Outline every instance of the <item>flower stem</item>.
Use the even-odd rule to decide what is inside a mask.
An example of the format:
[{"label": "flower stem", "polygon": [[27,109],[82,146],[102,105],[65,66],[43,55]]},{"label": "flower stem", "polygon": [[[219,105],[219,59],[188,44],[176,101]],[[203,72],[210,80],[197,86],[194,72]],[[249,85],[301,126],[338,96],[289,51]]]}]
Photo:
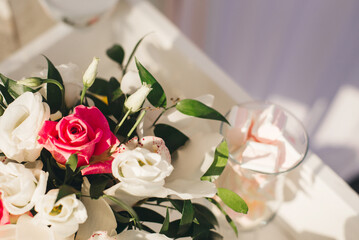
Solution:
[{"label": "flower stem", "polygon": [[114,131],[115,136],[116,135],[118,131],[130,113],[132,111],[129,109],[126,113],[124,117],[122,118],[120,123],[118,123]]},{"label": "flower stem", "polygon": [[138,117],[136,121],[136,122],[127,135],[127,138],[129,138],[133,132],[137,127],[139,123],[140,123],[144,116],[146,112],[146,110],[143,110]]},{"label": "flower stem", "polygon": [[157,122],[164,113],[168,110],[176,106],[176,104],[175,104],[170,107],[163,109],[163,110],[159,115],[153,123],[152,126],[153,128]]},{"label": "flower stem", "polygon": [[83,101],[85,97],[86,92],[88,88],[84,86],[82,90],[80,101],[81,106],[83,103]]}]

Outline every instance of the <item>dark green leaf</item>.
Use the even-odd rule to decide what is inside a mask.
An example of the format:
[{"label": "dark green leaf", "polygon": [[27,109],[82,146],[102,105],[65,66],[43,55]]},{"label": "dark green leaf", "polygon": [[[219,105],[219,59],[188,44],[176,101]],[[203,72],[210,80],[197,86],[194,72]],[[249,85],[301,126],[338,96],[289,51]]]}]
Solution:
[{"label": "dark green leaf", "polygon": [[0,77],[2,82],[9,93],[12,97],[16,98],[22,94],[29,91],[32,92],[34,92],[34,90],[30,88],[23,85],[17,84],[17,82],[4,76],[5,75],[0,74]]},{"label": "dark green leaf", "polygon": [[193,237],[193,240],[221,240],[224,238],[221,235],[215,232],[211,231],[203,231]]},{"label": "dark green leaf", "polygon": [[130,63],[137,49],[144,38],[148,35],[150,34],[147,34],[141,38],[136,44],[129,57],[127,61],[126,65],[123,69],[123,75],[125,74]]},{"label": "dark green leaf", "polygon": [[182,113],[187,115],[206,119],[217,120],[228,123],[229,124],[226,118],[221,114],[214,109],[204,104],[199,101],[192,99],[186,99],[182,100],[176,104],[176,109]]},{"label": "dark green leaf", "polygon": [[111,48],[107,49],[106,53],[109,58],[116,62],[122,67],[122,65],[125,53],[123,47],[117,44],[114,44]]},{"label": "dark green leaf", "polygon": [[114,212],[115,217],[117,222],[124,223],[129,223],[131,221],[131,217],[125,216],[120,213],[122,212]]},{"label": "dark green leaf", "polygon": [[90,194],[91,198],[96,199],[97,199],[103,195],[103,192],[106,186],[109,181],[109,177],[105,176],[107,175],[99,174],[90,174],[92,175],[88,175],[87,177],[90,183]]},{"label": "dark green leaf", "polygon": [[142,224],[142,227],[144,231],[151,233],[156,233],[154,230],[147,226]]},{"label": "dark green leaf", "polygon": [[238,230],[235,223],[234,222],[229,216],[219,203],[214,199],[212,198],[207,198],[208,202],[209,201],[213,204],[221,211],[224,216],[225,216],[226,220],[232,228],[236,235],[237,237],[238,235]]},{"label": "dark green leaf", "polygon": [[147,208],[139,207],[134,207],[134,209],[138,215],[138,216],[141,221],[159,223],[163,223],[165,219],[162,215],[153,210]]},{"label": "dark green leaf", "polygon": [[147,97],[147,98],[152,105],[156,107],[161,107],[166,108],[167,104],[166,96],[162,87],[146,68],[136,59],[135,58],[136,63],[142,83],[146,83],[151,85],[152,90]]},{"label": "dark green leaf", "polygon": [[195,203],[194,202],[193,207],[195,213],[195,217],[201,225],[205,225],[210,227],[211,228],[215,227],[213,226],[218,226],[218,223],[217,219],[210,209],[200,204]]},{"label": "dark green leaf", "polygon": [[57,197],[55,201],[55,203],[64,197],[65,197],[72,194],[80,194],[80,192],[74,188],[68,185],[62,185],[61,187],[60,185],[59,191]]},{"label": "dark green leaf", "polygon": [[107,96],[109,82],[104,79],[100,78],[96,78],[93,84],[88,90],[93,93],[99,95],[103,96]]},{"label": "dark green leaf", "polygon": [[183,207],[184,203],[184,200],[179,200],[169,199],[169,200],[174,207],[175,207],[177,211],[182,212]]},{"label": "dark green leaf", "polygon": [[111,77],[108,86],[108,91],[107,89],[108,95],[108,102],[110,102],[114,101],[123,95],[123,93],[120,87],[120,84],[116,78]]},{"label": "dark green leaf", "polygon": [[93,100],[94,103],[97,108],[105,115],[111,115],[110,109],[109,108],[103,101],[99,99],[95,96],[89,93],[85,93],[87,94],[85,96]]},{"label": "dark green leaf", "polygon": [[184,203],[182,211],[182,216],[180,222],[178,233],[180,236],[184,234],[188,231],[192,224],[192,222],[194,218],[194,212],[191,201],[189,200],[185,200]]},{"label": "dark green leaf", "polygon": [[224,204],[225,204],[233,210],[240,213],[245,213],[245,215],[248,211],[248,207],[244,200],[238,195],[232,191],[228,189],[222,188],[218,188],[218,190],[217,195],[220,197]]},{"label": "dark green leaf", "polygon": [[212,177],[221,175],[227,163],[229,154],[228,153],[228,146],[226,141],[223,141],[216,149],[213,163],[203,176],[202,179],[203,180],[212,180]]},{"label": "dark green leaf", "polygon": [[[52,84],[47,84],[47,103],[49,104],[51,111],[51,113],[54,113],[60,110],[62,103],[62,97],[60,89],[56,85]],[[63,85],[63,81],[61,76],[59,72],[50,60],[45,56],[44,56],[46,59],[48,64],[48,68],[47,79],[52,79],[57,81],[61,84]]]},{"label": "dark green leaf", "polygon": [[186,143],[189,139],[188,137],[181,132],[175,128],[165,124],[156,124],[154,130],[155,136],[162,138],[165,142],[165,143],[171,154]]},{"label": "dark green leaf", "polygon": [[78,158],[77,154],[72,154],[69,158],[66,163],[66,167],[67,165],[74,173],[76,170],[78,162]]},{"label": "dark green leaf", "polygon": [[169,212],[168,207],[166,211],[166,216],[160,231],[161,234],[165,234],[166,236],[166,232],[168,235],[169,227],[169,220],[170,222],[169,216]]},{"label": "dark green leaf", "polygon": [[8,105],[15,100],[14,99],[11,95],[10,95],[8,91],[4,86],[0,84],[0,91],[4,97],[6,101],[6,102]]}]

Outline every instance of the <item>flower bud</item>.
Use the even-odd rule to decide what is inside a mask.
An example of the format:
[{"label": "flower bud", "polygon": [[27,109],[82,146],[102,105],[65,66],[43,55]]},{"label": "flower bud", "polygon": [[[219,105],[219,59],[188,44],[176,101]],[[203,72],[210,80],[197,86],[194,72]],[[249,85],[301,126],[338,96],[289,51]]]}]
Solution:
[{"label": "flower bud", "polygon": [[98,66],[99,58],[94,57],[91,63],[87,69],[83,76],[83,83],[85,88],[87,88],[91,87],[94,82],[97,75],[97,70]]},{"label": "flower bud", "polygon": [[133,113],[139,111],[144,101],[149,93],[152,89],[150,84],[143,83],[142,85],[136,92],[129,96],[129,97],[125,102],[125,107]]},{"label": "flower bud", "polygon": [[33,87],[37,87],[43,84],[43,80],[41,78],[35,77],[31,77],[33,78],[28,78],[17,81],[17,84],[22,85],[33,88]]}]

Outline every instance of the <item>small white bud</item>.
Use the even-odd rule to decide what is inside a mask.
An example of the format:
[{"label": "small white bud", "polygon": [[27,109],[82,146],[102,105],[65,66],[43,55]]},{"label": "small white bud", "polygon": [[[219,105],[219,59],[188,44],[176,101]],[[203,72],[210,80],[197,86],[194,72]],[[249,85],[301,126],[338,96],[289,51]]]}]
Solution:
[{"label": "small white bud", "polygon": [[129,97],[125,102],[125,107],[133,113],[139,111],[145,99],[152,89],[150,84],[143,83],[142,85],[136,92],[129,96]]},{"label": "small white bud", "polygon": [[91,87],[94,82],[97,75],[97,70],[98,66],[99,58],[94,57],[91,63],[87,69],[83,76],[83,81],[84,87],[88,88]]},{"label": "small white bud", "polygon": [[43,80],[41,78],[35,77],[31,77],[33,78],[28,78],[17,81],[17,84],[22,85],[29,87],[37,87],[43,84]]}]

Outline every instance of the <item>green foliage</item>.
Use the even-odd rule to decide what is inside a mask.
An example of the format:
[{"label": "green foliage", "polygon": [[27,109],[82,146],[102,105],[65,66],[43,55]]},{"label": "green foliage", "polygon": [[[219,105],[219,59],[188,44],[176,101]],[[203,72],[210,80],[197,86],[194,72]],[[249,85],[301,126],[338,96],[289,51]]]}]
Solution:
[{"label": "green foliage", "polygon": [[106,53],[109,58],[116,62],[122,67],[123,62],[125,53],[123,47],[117,44],[114,44],[111,48],[107,49]]},{"label": "green foliage", "polygon": [[109,82],[107,80],[100,78],[96,78],[92,86],[87,90],[95,94],[103,96],[107,96]]},{"label": "green foliage", "polygon": [[[61,110],[62,102],[62,95],[60,90],[56,85],[52,84],[47,84],[47,103],[48,103],[50,107],[51,113],[55,113],[59,110]],[[61,84],[63,87],[63,81],[61,76],[59,72],[50,60],[45,56],[43,57],[45,57],[48,64],[48,66],[47,79],[51,79],[55,80]]]},{"label": "green foliage", "polygon": [[225,204],[233,210],[237,212],[246,214],[248,211],[248,207],[244,200],[238,195],[232,191],[228,189],[222,188],[218,188],[218,193],[216,194],[220,197],[224,204]]},{"label": "green foliage", "polygon": [[100,197],[104,195],[104,193],[103,192],[107,185],[111,179],[112,178],[104,174],[90,174],[92,175],[87,175],[87,177],[90,183],[90,197],[93,199],[97,199]]},{"label": "green foliage", "polygon": [[156,126],[155,124],[154,132],[155,136],[162,138],[165,142],[165,143],[171,154],[186,143],[189,139],[188,137],[177,129],[168,125],[164,124],[157,124]]},{"label": "green foliage", "polygon": [[61,199],[69,195],[73,194],[80,195],[81,193],[77,190],[71,186],[67,185],[62,185],[61,187],[60,185],[59,191],[57,197],[55,201],[55,203]]},{"label": "green foliage", "polygon": [[199,101],[192,99],[185,99],[183,100],[182,100],[176,104],[176,109],[182,113],[187,115],[205,119],[218,120],[230,124],[224,116],[214,109],[204,104]]},{"label": "green foliage", "polygon": [[216,177],[222,174],[223,171],[227,163],[229,154],[228,151],[228,146],[226,141],[223,141],[216,149],[213,163],[203,176],[202,179],[203,180],[211,181]]},{"label": "green foliage", "polygon": [[161,107],[166,108],[167,104],[166,96],[164,91],[162,87],[158,82],[144,66],[136,59],[135,58],[137,68],[139,72],[140,78],[142,83],[146,83],[151,85],[152,90],[147,97],[147,98],[151,104],[155,107]]}]

